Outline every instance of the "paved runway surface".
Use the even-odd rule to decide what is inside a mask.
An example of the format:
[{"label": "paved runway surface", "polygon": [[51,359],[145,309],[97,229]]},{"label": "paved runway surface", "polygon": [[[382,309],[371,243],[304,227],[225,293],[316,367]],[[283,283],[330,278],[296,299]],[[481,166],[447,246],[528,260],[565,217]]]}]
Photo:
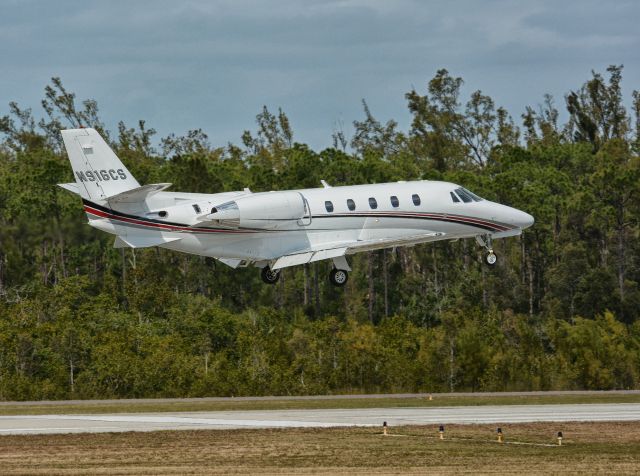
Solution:
[{"label": "paved runway surface", "polygon": [[313,427],[362,426],[380,426],[384,420],[390,425],[409,425],[491,423],[510,423],[548,421],[640,421],[640,404],[583,404],[474,406],[415,408],[347,409],[243,411],[113,414],[81,415],[50,415],[0,416],[0,434],[75,433],[202,429]]}]

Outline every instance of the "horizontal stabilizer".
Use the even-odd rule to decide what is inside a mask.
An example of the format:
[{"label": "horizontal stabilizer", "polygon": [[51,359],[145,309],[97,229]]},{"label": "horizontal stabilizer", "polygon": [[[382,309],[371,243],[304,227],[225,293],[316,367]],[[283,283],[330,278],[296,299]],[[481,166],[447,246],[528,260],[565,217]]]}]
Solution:
[{"label": "horizontal stabilizer", "polygon": [[171,183],[160,183],[156,184],[150,184],[142,186],[108,197],[107,199],[109,203],[135,203],[144,201],[149,196],[166,189],[172,185]]},{"label": "horizontal stabilizer", "polygon": [[75,183],[68,183],[58,184],[58,186],[62,188],[75,194],[80,194],[80,190],[78,184],[74,182]]},{"label": "horizontal stabilizer", "polygon": [[162,236],[117,236],[114,244],[114,248],[142,248],[158,246],[183,239],[181,238],[166,238]]}]

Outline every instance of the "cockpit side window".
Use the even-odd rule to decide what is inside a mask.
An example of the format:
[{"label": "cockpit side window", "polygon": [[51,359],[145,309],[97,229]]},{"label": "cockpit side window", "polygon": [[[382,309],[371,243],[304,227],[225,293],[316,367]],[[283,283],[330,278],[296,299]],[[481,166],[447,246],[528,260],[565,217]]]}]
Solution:
[{"label": "cockpit side window", "polygon": [[467,194],[465,190],[461,188],[455,190],[456,194],[461,198],[464,203],[469,203],[473,201],[472,197],[471,196]]},{"label": "cockpit side window", "polygon": [[477,202],[482,201],[483,199],[475,194],[466,189],[461,187],[461,188],[456,189],[454,192],[466,203],[468,203],[472,201]]},{"label": "cockpit side window", "polygon": [[470,191],[466,189],[462,189],[475,201],[478,202],[483,200],[483,199]]},{"label": "cockpit side window", "polygon": [[460,200],[456,194],[452,191],[453,192],[450,192],[451,197],[453,202],[458,203],[460,202]]}]

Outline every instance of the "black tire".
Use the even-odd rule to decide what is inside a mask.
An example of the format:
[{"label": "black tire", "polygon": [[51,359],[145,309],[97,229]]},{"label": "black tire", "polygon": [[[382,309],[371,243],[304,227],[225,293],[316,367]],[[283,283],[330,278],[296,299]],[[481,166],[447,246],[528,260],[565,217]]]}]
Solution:
[{"label": "black tire", "polygon": [[280,271],[272,271],[270,267],[269,266],[265,266],[261,271],[261,277],[264,283],[273,285],[277,283],[279,279],[280,275]]},{"label": "black tire", "polygon": [[332,285],[338,287],[342,287],[347,283],[348,279],[348,272],[346,271],[335,268],[331,270],[329,275],[329,279]]},{"label": "black tire", "polygon": [[485,260],[486,264],[490,266],[494,266],[497,262],[497,258],[496,254],[492,251],[486,255]]}]

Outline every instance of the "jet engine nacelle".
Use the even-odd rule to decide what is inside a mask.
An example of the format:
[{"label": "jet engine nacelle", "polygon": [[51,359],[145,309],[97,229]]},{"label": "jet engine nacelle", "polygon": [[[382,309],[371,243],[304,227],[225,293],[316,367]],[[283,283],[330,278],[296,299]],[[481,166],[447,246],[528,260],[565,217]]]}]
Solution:
[{"label": "jet engine nacelle", "polygon": [[288,228],[306,216],[308,212],[305,200],[301,193],[290,191],[273,192],[254,194],[242,197],[230,202],[214,207],[206,218],[215,225],[227,228],[246,228],[271,229]]}]

